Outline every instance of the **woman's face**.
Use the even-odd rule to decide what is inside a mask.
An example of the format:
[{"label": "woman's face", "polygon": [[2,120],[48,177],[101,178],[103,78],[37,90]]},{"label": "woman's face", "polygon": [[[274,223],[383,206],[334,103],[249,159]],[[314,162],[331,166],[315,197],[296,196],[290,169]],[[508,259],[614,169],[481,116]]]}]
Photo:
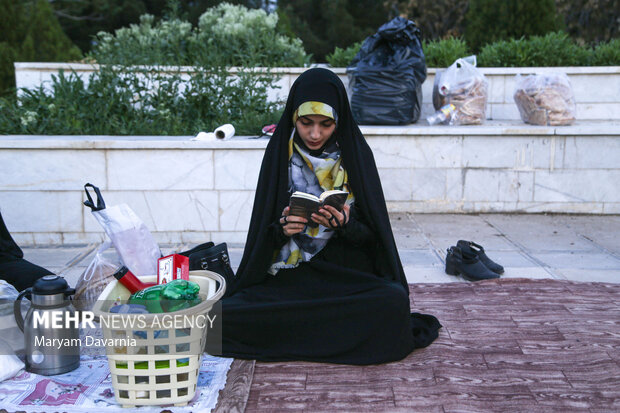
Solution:
[{"label": "woman's face", "polygon": [[296,123],[296,128],[299,135],[304,143],[309,149],[314,150],[320,149],[332,135],[336,128],[336,124],[334,120],[324,115],[307,115],[299,118]]}]

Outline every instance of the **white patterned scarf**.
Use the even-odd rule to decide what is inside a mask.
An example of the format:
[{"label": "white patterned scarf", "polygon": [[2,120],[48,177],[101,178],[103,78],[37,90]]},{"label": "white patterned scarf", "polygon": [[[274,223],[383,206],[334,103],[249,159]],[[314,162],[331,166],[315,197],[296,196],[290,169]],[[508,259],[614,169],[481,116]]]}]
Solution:
[{"label": "white patterned scarf", "polygon": [[[318,196],[323,192],[329,190],[343,190],[349,192],[346,203],[351,206],[355,200],[349,186],[347,173],[341,163],[341,152],[335,140],[330,144],[318,156],[313,156],[294,141],[296,131],[294,128],[289,141],[289,192],[301,191]],[[325,247],[330,238],[334,235],[334,231],[330,228],[319,225],[314,228],[308,226],[301,232],[292,236],[288,243],[274,253],[274,260],[268,272],[274,276],[281,268],[296,268],[301,262],[308,261]]]}]

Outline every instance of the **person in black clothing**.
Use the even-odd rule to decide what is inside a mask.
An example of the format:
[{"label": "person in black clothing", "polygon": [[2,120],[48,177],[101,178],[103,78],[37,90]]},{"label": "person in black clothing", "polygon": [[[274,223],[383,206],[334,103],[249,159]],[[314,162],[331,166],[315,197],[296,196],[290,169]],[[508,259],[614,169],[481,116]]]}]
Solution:
[{"label": "person in black clothing", "polygon": [[[403,359],[414,349],[429,345],[436,337],[441,326],[434,316],[410,312],[409,290],[392,232],[381,185],[372,153],[352,116],[344,85],[334,73],[326,69],[310,69],[303,73],[292,86],[284,112],[266,149],[259,177],[245,250],[235,279],[222,302],[222,356],[270,361],[300,360],[359,365],[382,363]],[[320,225],[316,228],[308,227],[304,218],[290,216],[287,205],[293,191],[302,191],[318,195],[332,188],[350,192],[343,212],[327,207],[311,217]]]},{"label": "person in black clothing", "polygon": [[36,280],[46,275],[52,274],[51,272],[24,259],[22,251],[12,238],[6,226],[0,212],[0,278],[11,284],[19,291],[21,291],[32,286]]}]

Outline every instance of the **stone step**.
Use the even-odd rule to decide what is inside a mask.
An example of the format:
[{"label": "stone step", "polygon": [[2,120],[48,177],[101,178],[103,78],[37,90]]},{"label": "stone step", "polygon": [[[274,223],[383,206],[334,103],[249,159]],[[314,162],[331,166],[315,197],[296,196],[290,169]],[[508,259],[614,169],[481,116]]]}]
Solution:
[{"label": "stone step", "polygon": [[[207,239],[217,242],[241,243],[245,241],[258,174],[267,140],[241,137],[225,141],[191,141],[189,136],[0,136],[0,205],[5,220],[19,242],[26,245],[91,243],[102,241],[102,229],[85,206],[83,186],[88,181],[101,188],[108,205],[127,203],[143,221],[160,243],[197,243]],[[488,122],[483,125],[458,127],[418,125],[398,126],[361,126],[374,153],[389,211],[424,213],[550,213],[620,214],[620,138],[620,122],[578,121],[574,126],[552,127],[523,125],[519,122]]]}]

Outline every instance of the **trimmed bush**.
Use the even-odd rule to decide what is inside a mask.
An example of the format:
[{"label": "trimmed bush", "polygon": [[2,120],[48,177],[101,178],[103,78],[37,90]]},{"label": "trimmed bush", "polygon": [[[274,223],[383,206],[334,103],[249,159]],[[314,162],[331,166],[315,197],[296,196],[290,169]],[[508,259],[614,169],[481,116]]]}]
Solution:
[{"label": "trimmed bush", "polygon": [[[446,67],[452,64],[456,59],[470,55],[468,48],[464,40],[460,38],[450,38],[434,41],[423,41],[422,45],[426,61],[427,67]],[[328,62],[332,67],[347,67],[358,52],[363,42],[359,42],[345,49],[336,48],[334,52],[326,57]]]},{"label": "trimmed bush", "polygon": [[514,39],[506,41],[499,41],[484,47],[478,56],[478,66],[495,67],[517,67],[540,66],[586,66],[590,64],[592,53],[591,49],[580,46],[570,39],[566,33],[557,32],[548,34],[544,36],[534,36],[529,39]]},{"label": "trimmed bush", "polygon": [[592,60],[592,64],[598,66],[613,66],[620,65],[620,38],[618,39],[614,39],[609,42],[605,43],[601,43],[596,46],[593,53]]},{"label": "trimmed bush", "polygon": [[436,41],[424,41],[422,45],[424,52],[427,66],[436,68],[449,67],[456,59],[467,56],[471,54],[465,41],[460,38],[449,38]]},{"label": "trimmed bush", "polygon": [[336,47],[334,51],[326,56],[326,59],[329,65],[333,67],[347,67],[360,50],[362,42],[358,42],[346,48],[342,48]]}]

